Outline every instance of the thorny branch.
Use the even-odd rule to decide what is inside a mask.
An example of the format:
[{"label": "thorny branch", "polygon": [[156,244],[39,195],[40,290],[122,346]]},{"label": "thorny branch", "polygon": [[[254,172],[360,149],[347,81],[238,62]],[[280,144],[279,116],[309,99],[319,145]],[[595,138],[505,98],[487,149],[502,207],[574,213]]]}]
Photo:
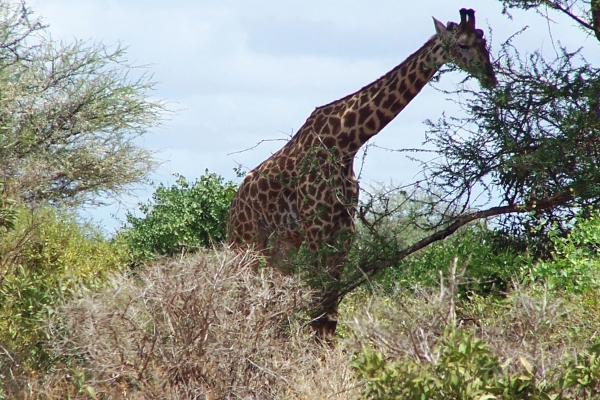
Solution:
[{"label": "thorny branch", "polygon": [[381,260],[374,260],[368,263],[359,266],[360,274],[352,277],[345,284],[337,298],[339,302],[344,296],[365,283],[377,274],[382,271],[393,266],[406,257],[424,248],[435,242],[445,239],[454,233],[460,228],[474,221],[487,218],[514,213],[525,213],[547,209],[549,208],[567,204],[575,199],[575,190],[571,188],[546,198],[528,201],[527,203],[493,207],[488,209],[472,212],[458,217],[449,225],[444,229],[438,231],[433,234],[422,239],[410,246],[402,250],[397,252],[391,257]]}]

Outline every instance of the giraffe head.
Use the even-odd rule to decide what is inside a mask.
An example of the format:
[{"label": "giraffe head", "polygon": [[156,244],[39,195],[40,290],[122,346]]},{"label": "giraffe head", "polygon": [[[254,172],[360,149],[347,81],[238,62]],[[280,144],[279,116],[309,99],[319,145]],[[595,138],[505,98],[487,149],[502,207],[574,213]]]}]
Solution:
[{"label": "giraffe head", "polygon": [[477,78],[483,87],[488,88],[494,87],[497,83],[494,70],[491,61],[482,30],[475,27],[475,11],[472,9],[463,9],[460,10],[461,19],[460,23],[450,22],[446,25],[434,18],[434,23],[437,35],[442,41],[443,45],[440,50],[446,54],[440,54],[442,59],[453,64]]}]

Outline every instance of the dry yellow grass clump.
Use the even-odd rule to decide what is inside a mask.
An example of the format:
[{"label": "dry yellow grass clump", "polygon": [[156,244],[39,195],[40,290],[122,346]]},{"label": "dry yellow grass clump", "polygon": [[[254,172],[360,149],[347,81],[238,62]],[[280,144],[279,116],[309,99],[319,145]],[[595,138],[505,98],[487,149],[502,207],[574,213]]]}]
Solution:
[{"label": "dry yellow grass clump", "polygon": [[37,383],[28,382],[25,397],[65,398],[68,394],[104,398],[130,398],[207,399],[240,398],[268,399],[273,398],[360,398],[350,361],[342,346],[332,350],[316,343],[298,314],[310,301],[310,291],[298,277],[287,275],[270,268],[257,268],[257,256],[250,252],[215,251],[157,263],[143,269],[116,276],[108,290],[88,295],[63,307],[51,327],[51,344],[57,359],[56,368]]}]

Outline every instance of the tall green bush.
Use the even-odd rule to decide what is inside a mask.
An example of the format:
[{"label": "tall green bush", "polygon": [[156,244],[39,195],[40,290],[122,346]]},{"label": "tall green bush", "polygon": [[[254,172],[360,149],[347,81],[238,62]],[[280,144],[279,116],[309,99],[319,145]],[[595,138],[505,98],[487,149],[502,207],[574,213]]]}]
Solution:
[{"label": "tall green bush", "polygon": [[81,225],[77,223],[75,213],[60,211],[48,206],[34,209],[21,205],[11,208],[15,215],[11,229],[0,229],[0,343],[2,347],[0,355],[0,382],[4,373],[14,373],[17,367],[20,371],[43,368],[48,358],[44,343],[47,336],[46,321],[63,301],[77,295],[83,290],[94,290],[103,286],[109,274],[126,264],[126,248],[115,242],[111,243],[105,239],[97,228],[91,225]]},{"label": "tall green bush", "polygon": [[135,259],[140,260],[150,259],[155,255],[171,255],[212,245],[226,239],[226,221],[231,200],[237,188],[233,182],[225,182],[221,176],[207,172],[193,183],[189,183],[183,176],[177,175],[177,182],[169,188],[160,183],[149,202],[140,205],[139,209],[145,216],[137,217],[132,213],[128,213],[126,218],[129,225],[122,234],[134,255]]}]

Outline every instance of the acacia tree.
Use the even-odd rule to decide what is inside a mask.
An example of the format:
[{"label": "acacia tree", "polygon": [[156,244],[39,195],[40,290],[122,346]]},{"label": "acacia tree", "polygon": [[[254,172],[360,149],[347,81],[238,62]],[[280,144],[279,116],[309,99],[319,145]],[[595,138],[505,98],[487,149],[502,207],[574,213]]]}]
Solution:
[{"label": "acacia tree", "polygon": [[159,123],[166,110],[164,102],[151,100],[149,96],[153,86],[152,77],[136,69],[126,60],[124,47],[85,42],[61,43],[52,39],[45,25],[35,18],[24,2],[15,3],[8,0],[0,0],[0,179],[5,195],[23,199],[66,203],[74,205],[97,202],[100,197],[120,193],[131,185],[144,180],[155,165],[151,152],[136,145],[134,139]]},{"label": "acacia tree", "polygon": [[[351,290],[376,273],[394,265],[407,256],[454,233],[459,228],[475,220],[495,217],[500,230],[531,246],[532,239],[543,237],[550,228],[568,231],[573,217],[600,205],[600,70],[587,61],[578,49],[572,50],[557,45],[557,55],[550,60],[540,52],[521,54],[509,39],[500,49],[495,67],[499,85],[491,91],[473,91],[465,82],[453,92],[453,98],[458,98],[462,113],[454,116],[443,115],[437,122],[429,121],[426,142],[438,156],[423,163],[423,179],[414,184],[414,192],[419,193],[410,221],[418,221],[428,234],[408,245],[378,230],[381,212],[364,204],[359,215],[376,244],[374,253],[363,247],[356,263],[359,272],[348,277],[344,293]],[[600,5],[598,1],[501,0],[505,14],[516,8],[536,11],[550,19],[552,12],[566,14],[587,34],[600,39]]]}]

